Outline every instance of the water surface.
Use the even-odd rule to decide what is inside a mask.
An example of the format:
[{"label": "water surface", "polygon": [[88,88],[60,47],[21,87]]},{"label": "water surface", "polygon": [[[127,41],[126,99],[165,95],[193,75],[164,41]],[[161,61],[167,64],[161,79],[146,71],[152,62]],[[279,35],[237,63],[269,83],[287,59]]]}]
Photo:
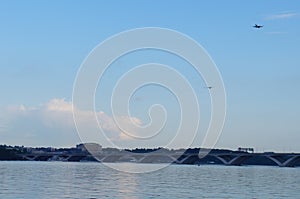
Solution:
[{"label": "water surface", "polygon": [[[250,166],[246,167],[226,166],[214,166],[172,165],[163,169],[154,172],[142,174],[133,174],[116,171],[100,163],[91,162],[85,163],[63,162],[8,162],[4,161],[0,163],[0,198],[25,198],[27,199],[38,198],[120,198],[125,199],[146,198],[258,198],[299,198],[300,194],[300,168],[285,168],[265,166]],[[135,164],[127,163],[120,163],[125,167],[135,167]],[[138,166],[150,167],[155,165],[147,164],[139,164]]]}]

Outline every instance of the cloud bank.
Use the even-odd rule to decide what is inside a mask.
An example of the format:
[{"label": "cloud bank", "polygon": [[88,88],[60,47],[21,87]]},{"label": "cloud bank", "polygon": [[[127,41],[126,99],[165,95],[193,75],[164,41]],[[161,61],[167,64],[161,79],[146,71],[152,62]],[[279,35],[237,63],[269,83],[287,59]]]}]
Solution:
[{"label": "cloud bank", "polygon": [[[79,135],[78,136],[73,118],[73,108],[72,103],[67,101],[64,99],[52,99],[44,104],[33,107],[27,107],[23,105],[3,108],[0,115],[0,127],[1,143],[15,145],[38,146],[74,146],[74,144],[81,142]],[[99,125],[100,125],[106,137],[113,141],[123,141],[130,140],[130,137],[122,132],[115,123],[113,117],[104,112],[83,111],[77,110],[79,114],[79,120],[80,126],[86,127],[87,132],[93,128],[100,129],[95,120],[95,116],[97,117]],[[117,116],[122,126],[133,134],[138,134],[137,127],[131,122],[133,121],[139,125],[143,122],[138,118],[126,116]]]}]

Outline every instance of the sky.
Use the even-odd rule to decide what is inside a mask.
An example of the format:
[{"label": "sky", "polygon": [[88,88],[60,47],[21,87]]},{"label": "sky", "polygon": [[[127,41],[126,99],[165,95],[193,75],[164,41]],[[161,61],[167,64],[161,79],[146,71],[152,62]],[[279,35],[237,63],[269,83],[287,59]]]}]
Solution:
[{"label": "sky", "polygon": [[[254,147],[256,151],[300,152],[300,108],[299,104],[300,100],[300,5],[298,1],[261,0],[243,1],[168,1],[67,1],[4,1],[0,1],[0,89],[1,93],[0,104],[0,144],[38,146],[71,147],[81,142],[82,135],[76,131],[73,119],[72,95],[75,79],[81,65],[90,52],[100,43],[111,36],[130,29],[148,27],[157,27],[171,29],[182,33],[194,39],[206,50],[217,66],[224,82],[227,97],[226,118],[223,130],[215,147],[219,148],[236,149],[240,147]],[[89,131],[95,115],[108,138],[121,148],[150,147],[166,146],[167,142],[171,140],[180,122],[180,104],[169,90],[157,85],[144,86],[135,92],[129,102],[130,114],[113,116],[110,105],[112,90],[121,76],[136,65],[156,62],[169,65],[185,76],[195,90],[201,112],[201,120],[198,132],[190,147],[199,147],[209,124],[210,112],[210,95],[202,78],[196,75],[191,66],[183,60],[169,53],[153,50],[144,50],[131,53],[118,59],[106,72],[102,81],[98,85],[95,97],[95,113],[90,110],[81,110],[80,123]],[[157,139],[143,141],[128,139],[114,123],[116,118],[124,124],[136,136],[139,132],[131,122],[143,126],[152,121],[147,112],[153,104],[163,104],[168,117],[165,125]],[[257,23],[265,26],[261,29],[255,29],[251,26]],[[139,77],[158,76],[155,72]],[[174,148],[184,147],[179,142],[175,142]],[[163,113],[152,116],[160,119]]]}]

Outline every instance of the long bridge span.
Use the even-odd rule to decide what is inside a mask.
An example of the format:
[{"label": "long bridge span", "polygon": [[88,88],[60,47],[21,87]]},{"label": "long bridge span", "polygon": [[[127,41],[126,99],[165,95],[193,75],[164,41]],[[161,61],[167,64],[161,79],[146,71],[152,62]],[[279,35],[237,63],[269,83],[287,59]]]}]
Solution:
[{"label": "long bridge span", "polygon": [[232,165],[238,166],[247,165],[268,165],[284,167],[296,167],[300,166],[300,153],[247,153],[243,152],[219,153],[210,153],[203,157],[199,157],[198,153],[185,153],[181,154],[175,153],[163,153],[159,152],[143,153],[124,152],[120,152],[108,153],[100,153],[94,156],[90,154],[86,153],[64,153],[48,152],[36,154],[31,153],[29,154],[19,154],[24,160],[37,161],[87,161],[110,162],[124,162],[147,163],[163,163],[186,164],[209,164]]}]

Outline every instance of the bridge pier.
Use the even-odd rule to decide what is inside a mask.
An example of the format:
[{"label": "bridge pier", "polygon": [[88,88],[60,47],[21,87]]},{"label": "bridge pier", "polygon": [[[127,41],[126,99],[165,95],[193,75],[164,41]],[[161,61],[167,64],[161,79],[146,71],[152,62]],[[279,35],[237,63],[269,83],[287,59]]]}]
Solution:
[{"label": "bridge pier", "polygon": [[277,164],[278,166],[283,167],[294,167],[296,162],[300,159],[300,155],[298,155],[292,156],[285,160],[284,158],[283,161],[280,155],[267,155],[269,156],[265,156]]},{"label": "bridge pier", "polygon": [[235,155],[237,156],[231,155],[214,155],[214,157],[218,159],[225,165],[230,165],[241,166],[245,160],[252,157],[253,156],[248,154],[246,155]]}]

